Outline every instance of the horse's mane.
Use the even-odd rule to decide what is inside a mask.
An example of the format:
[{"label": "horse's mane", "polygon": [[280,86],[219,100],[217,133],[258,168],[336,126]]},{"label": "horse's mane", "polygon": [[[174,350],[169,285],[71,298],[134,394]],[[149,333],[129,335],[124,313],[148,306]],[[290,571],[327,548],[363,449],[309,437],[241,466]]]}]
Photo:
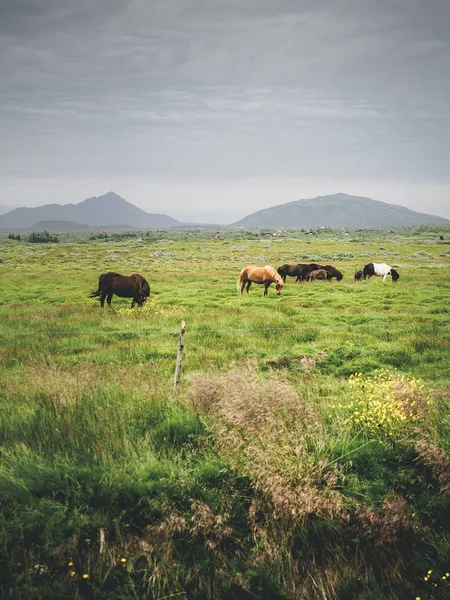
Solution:
[{"label": "horse's mane", "polygon": [[269,265],[265,265],[264,268],[274,279],[277,283],[281,283],[282,285],[282,278],[279,274],[273,267]]}]

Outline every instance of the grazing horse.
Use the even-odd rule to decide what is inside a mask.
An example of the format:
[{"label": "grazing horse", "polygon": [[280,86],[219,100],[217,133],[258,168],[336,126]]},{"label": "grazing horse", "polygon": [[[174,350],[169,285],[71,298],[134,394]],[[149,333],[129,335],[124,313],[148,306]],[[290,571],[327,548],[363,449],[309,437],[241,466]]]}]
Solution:
[{"label": "grazing horse", "polygon": [[328,274],[327,279],[330,280],[334,277],[336,277],[337,281],[341,281],[343,278],[343,274],[333,266],[331,265],[326,265],[322,268],[327,271]]},{"label": "grazing horse", "polygon": [[363,271],[361,270],[359,270],[355,272],[354,277],[354,281],[361,281],[363,277]]},{"label": "grazing horse", "polygon": [[324,267],[323,266],[316,263],[311,263],[303,266],[298,276],[296,281],[304,281],[308,280],[308,277],[309,273],[315,270],[323,269]]},{"label": "grazing horse", "polygon": [[308,281],[310,282],[314,280],[330,280],[328,276],[329,275],[327,271],[328,270],[322,269],[312,270],[308,275]]},{"label": "grazing horse", "polygon": [[289,276],[293,277],[297,277],[297,282],[303,268],[307,265],[300,263],[298,264],[285,264],[280,266],[277,270],[278,274],[282,277],[284,283],[286,281],[286,277]]},{"label": "grazing horse", "polygon": [[150,295],[150,287],[147,281],[139,274],[133,274],[130,276],[124,276],[114,272],[108,272],[100,276],[99,281],[98,290],[92,293],[89,298],[100,297],[101,306],[103,309],[105,298],[109,307],[111,308],[111,301],[113,294],[125,298],[132,298],[131,309],[137,304],[141,307]]},{"label": "grazing horse", "polygon": [[363,267],[363,279],[369,278],[373,276],[383,276],[383,281],[384,283],[388,275],[391,275],[393,282],[396,282],[400,276],[398,272],[390,266],[385,263],[369,263]]},{"label": "grazing horse", "polygon": [[251,265],[242,269],[237,280],[237,289],[242,296],[245,285],[247,294],[249,293],[249,289],[252,283],[263,284],[265,285],[264,296],[268,294],[268,289],[272,282],[276,283],[276,293],[280,296],[283,283],[282,278],[273,267],[267,265],[263,267],[259,267]]}]

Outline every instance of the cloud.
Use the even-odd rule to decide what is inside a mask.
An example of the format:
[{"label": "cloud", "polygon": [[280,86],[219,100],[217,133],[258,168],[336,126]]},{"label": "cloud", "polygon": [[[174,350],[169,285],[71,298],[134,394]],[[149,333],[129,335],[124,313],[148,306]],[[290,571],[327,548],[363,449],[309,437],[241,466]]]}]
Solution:
[{"label": "cloud", "polygon": [[125,179],[132,177],[218,179],[314,177],[319,195],[321,181],[338,177],[364,179],[369,183],[381,177],[410,186],[423,182],[449,183],[450,78],[450,33],[446,25],[450,12],[447,0],[378,0],[329,0],[324,2],[280,0],[225,0],[212,3],[205,0],[97,0],[39,0],[2,0],[0,16],[0,127],[1,172],[3,181],[82,179],[104,181],[119,174]]}]

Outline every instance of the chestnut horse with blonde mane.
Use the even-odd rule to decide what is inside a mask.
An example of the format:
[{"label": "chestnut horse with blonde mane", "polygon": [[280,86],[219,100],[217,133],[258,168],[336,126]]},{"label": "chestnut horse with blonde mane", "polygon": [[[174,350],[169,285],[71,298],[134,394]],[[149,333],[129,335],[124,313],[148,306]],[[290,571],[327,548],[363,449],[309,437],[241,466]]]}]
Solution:
[{"label": "chestnut horse with blonde mane", "polygon": [[263,284],[265,287],[263,296],[267,295],[269,286],[274,282],[276,285],[276,293],[280,296],[283,283],[283,279],[275,269],[268,265],[261,267],[251,265],[242,269],[237,280],[237,290],[242,294],[246,285],[246,292],[249,293],[249,289],[252,283]]}]

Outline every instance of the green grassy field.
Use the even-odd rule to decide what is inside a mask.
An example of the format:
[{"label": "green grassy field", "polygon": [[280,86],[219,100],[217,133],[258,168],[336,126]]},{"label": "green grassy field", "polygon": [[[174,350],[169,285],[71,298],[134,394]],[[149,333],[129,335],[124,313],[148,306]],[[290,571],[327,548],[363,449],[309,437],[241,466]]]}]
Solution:
[{"label": "green grassy field", "polygon": [[[56,244],[32,244],[0,236],[0,598],[181,598],[442,599],[450,597],[450,424],[448,404],[450,384],[450,231],[424,227],[413,230],[343,232],[326,230],[316,237],[297,232],[266,235],[244,231],[171,231],[90,240],[88,235],[62,235]],[[314,262],[334,265],[345,274],[342,281],[296,284],[289,278],[279,298],[272,286],[264,299],[262,286],[253,285],[248,296],[238,297],[235,280],[243,265]],[[143,308],[130,309],[130,301],[114,297],[111,311],[87,296],[97,288],[99,274],[109,271],[144,274],[151,286],[151,297]],[[353,282],[353,272],[369,261],[390,263],[400,272],[400,280]],[[171,392],[181,319],[187,321],[181,386],[175,398]]]}]

